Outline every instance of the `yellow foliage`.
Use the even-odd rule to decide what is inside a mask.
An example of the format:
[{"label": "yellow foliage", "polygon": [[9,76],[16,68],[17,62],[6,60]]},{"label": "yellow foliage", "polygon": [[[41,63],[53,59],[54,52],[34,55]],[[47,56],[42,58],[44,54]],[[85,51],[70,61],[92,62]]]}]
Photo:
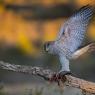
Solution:
[{"label": "yellow foliage", "polygon": [[94,25],[91,24],[88,31],[88,35],[90,39],[95,41],[95,25],[93,24]]},{"label": "yellow foliage", "polygon": [[4,3],[12,4],[16,2],[17,1],[21,1],[19,0],[3,0],[6,2]]},{"label": "yellow foliage", "polygon": [[[46,21],[42,23],[41,22],[42,30],[43,32],[44,30],[44,34],[43,35],[39,35],[39,28],[38,21],[31,21],[31,23],[23,20],[20,16],[16,16],[18,15],[11,12],[12,11],[7,11],[5,10],[3,5],[0,5],[0,42],[1,40],[3,41],[7,43],[7,44],[11,44],[11,45],[13,44],[19,46],[23,52],[29,54],[33,54],[33,55],[37,53],[37,49],[33,45],[31,42],[34,40],[37,40],[39,38],[43,38],[43,41],[51,41],[56,39],[57,34],[59,31],[60,27],[64,20],[65,19],[59,19],[50,21]],[[34,0],[30,1],[33,3],[33,2],[45,5],[54,5],[60,3],[69,3],[69,0],[37,0],[33,1]],[[95,0],[75,0],[75,1],[79,7],[87,4],[93,4],[91,5],[95,4]],[[5,0],[6,3],[15,4],[25,4],[23,3],[27,4],[24,2],[29,2],[26,0]],[[93,24],[89,29],[89,34],[88,34],[91,39],[95,39],[95,29]],[[39,37],[40,36],[42,37]]]},{"label": "yellow foliage", "polygon": [[95,0],[76,0],[77,5],[83,6],[88,4],[93,5],[95,5]]},{"label": "yellow foliage", "polygon": [[4,13],[5,11],[4,6],[0,4],[0,14]]},{"label": "yellow foliage", "polygon": [[27,36],[26,36],[24,32],[20,32],[19,30],[18,36],[18,40],[17,45],[21,48],[24,53],[31,54],[35,54],[35,50],[36,51],[32,44],[29,40]]},{"label": "yellow foliage", "polygon": [[59,30],[61,26],[62,22],[63,24],[63,19],[57,19],[59,20],[49,21],[48,21],[43,24],[44,28],[44,41],[52,41],[56,39],[57,35],[60,30]]}]

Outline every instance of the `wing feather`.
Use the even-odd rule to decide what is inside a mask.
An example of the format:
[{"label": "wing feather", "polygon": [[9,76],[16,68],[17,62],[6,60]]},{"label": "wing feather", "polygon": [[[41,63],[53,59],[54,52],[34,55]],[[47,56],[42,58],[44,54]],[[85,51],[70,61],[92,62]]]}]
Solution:
[{"label": "wing feather", "polygon": [[93,10],[91,6],[89,5],[83,7],[72,15],[68,21],[67,19],[67,22],[63,25],[65,26],[61,27],[61,29],[59,33],[58,38],[58,39],[62,40],[60,39],[64,39],[64,45],[70,49],[71,51],[72,52],[76,50],[81,44],[84,38],[86,30],[87,30],[87,27],[91,18],[93,14]]}]

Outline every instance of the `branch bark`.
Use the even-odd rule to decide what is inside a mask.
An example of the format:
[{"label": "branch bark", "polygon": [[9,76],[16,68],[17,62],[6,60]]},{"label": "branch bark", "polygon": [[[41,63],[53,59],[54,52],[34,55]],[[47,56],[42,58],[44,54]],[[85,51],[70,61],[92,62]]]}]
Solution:
[{"label": "branch bark", "polygon": [[[50,79],[52,75],[56,74],[56,72],[52,72],[54,71],[48,69],[44,69],[41,67],[35,67],[22,65],[18,65],[6,63],[2,61],[0,61],[0,68],[6,70],[17,72],[23,73],[27,74],[26,73],[28,74],[37,75],[45,79],[45,80],[49,80]],[[64,75],[62,82],[63,80],[64,85],[69,86],[70,86],[81,89],[82,91],[93,94],[95,95],[95,83],[91,82],[78,78],[75,77],[70,75],[66,75],[65,77]]]}]

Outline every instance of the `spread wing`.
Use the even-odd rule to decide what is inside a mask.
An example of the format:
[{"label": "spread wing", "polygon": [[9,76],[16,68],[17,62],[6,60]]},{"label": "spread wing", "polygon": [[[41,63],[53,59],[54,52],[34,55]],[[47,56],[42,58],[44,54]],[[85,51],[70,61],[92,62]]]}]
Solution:
[{"label": "spread wing", "polygon": [[91,19],[93,12],[93,10],[91,6],[88,5],[83,7],[82,8],[72,15],[69,20],[67,20],[63,26],[64,27],[61,27],[57,40],[62,39],[64,39],[64,44],[67,45],[68,43],[68,48],[71,48],[71,51],[73,51],[78,48],[81,44],[84,38],[84,37],[87,27],[88,24],[90,19]]}]

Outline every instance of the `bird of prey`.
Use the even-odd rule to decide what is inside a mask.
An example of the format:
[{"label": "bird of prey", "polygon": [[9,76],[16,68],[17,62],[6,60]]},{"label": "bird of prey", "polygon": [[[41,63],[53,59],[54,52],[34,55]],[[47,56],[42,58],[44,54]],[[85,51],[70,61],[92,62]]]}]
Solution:
[{"label": "bird of prey", "polygon": [[86,52],[89,52],[87,51],[95,49],[95,44],[93,43],[92,43],[88,45],[83,47],[84,48],[79,49],[79,48],[81,45],[84,39],[86,31],[87,31],[87,29],[89,22],[91,19],[93,15],[93,10],[92,6],[88,5],[85,6],[81,8],[72,15],[64,24],[65,25],[62,25],[57,38],[55,41],[50,41],[45,43],[44,46],[44,50],[48,53],[53,54],[58,56],[62,67],[58,74],[60,75],[61,74],[63,75],[70,74],[69,62],[71,59],[75,59],[77,58]]}]

